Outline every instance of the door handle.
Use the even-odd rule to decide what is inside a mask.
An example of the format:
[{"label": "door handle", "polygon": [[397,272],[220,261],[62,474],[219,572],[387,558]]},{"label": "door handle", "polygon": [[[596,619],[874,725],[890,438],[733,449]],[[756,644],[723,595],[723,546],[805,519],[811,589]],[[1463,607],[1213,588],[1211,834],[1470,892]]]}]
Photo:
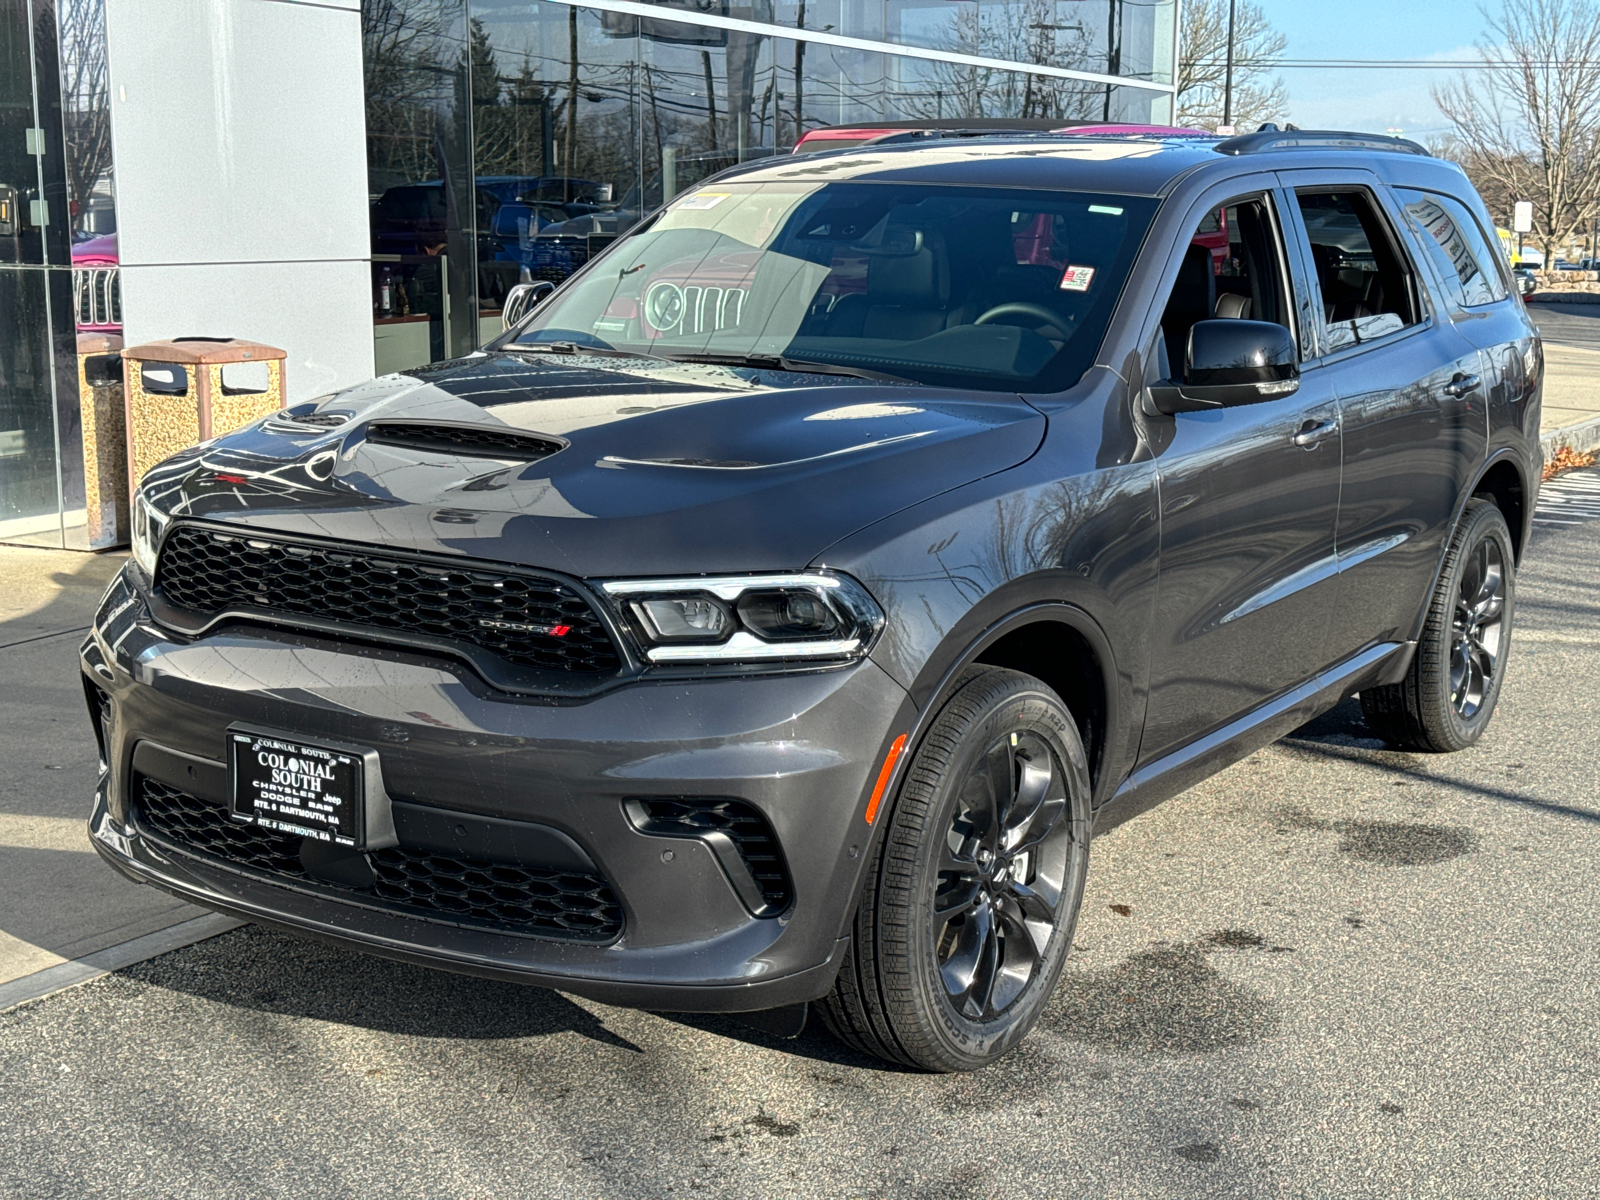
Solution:
[{"label": "door handle", "polygon": [[1469,375],[1458,372],[1445,389],[1453,397],[1459,398],[1478,388],[1480,383],[1480,377],[1475,374]]},{"label": "door handle", "polygon": [[1318,421],[1307,421],[1297,433],[1292,437],[1293,444],[1299,447],[1310,447],[1315,445],[1334,431],[1337,427],[1337,422],[1331,419],[1326,419]]}]

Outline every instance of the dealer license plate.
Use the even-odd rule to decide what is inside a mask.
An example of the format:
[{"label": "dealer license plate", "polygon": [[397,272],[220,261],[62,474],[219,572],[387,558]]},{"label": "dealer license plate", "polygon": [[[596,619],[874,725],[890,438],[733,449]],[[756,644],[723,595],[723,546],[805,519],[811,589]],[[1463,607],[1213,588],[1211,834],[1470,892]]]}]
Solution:
[{"label": "dealer license plate", "polygon": [[232,816],[271,829],[343,846],[360,847],[364,825],[364,760],[361,754],[274,735],[229,731]]}]

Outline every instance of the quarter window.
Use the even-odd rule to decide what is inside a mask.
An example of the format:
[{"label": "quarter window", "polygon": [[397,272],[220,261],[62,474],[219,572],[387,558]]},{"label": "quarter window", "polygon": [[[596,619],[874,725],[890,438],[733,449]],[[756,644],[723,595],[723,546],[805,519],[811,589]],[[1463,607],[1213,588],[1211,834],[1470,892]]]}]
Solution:
[{"label": "quarter window", "polygon": [[1369,192],[1358,189],[1339,191],[1298,192],[1297,197],[1318,281],[1330,352],[1374,340],[1418,322],[1409,265],[1397,247]]},{"label": "quarter window", "polygon": [[1495,255],[1476,220],[1459,201],[1441,194],[1409,189],[1396,189],[1409,220],[1419,235],[1421,243],[1433,258],[1448,291],[1460,306],[1469,307],[1491,304],[1505,298],[1507,291]]}]

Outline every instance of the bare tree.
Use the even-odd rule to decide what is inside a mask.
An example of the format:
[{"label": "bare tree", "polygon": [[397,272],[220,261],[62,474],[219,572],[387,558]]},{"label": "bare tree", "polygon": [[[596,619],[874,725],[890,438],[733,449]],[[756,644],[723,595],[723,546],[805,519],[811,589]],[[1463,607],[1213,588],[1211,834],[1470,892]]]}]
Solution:
[{"label": "bare tree", "polygon": [[[1451,124],[1462,151],[1461,163],[1487,198],[1494,197],[1504,206],[1517,199],[1533,202],[1535,239],[1542,244],[1547,264],[1597,212],[1600,181],[1600,8],[1591,0],[1504,0],[1498,13],[1483,10],[1488,32],[1477,48],[1484,69],[1434,89],[1434,99]],[[1509,216],[1502,206],[1497,217]]]},{"label": "bare tree", "polygon": [[[1223,123],[1227,70],[1229,0],[1184,0],[1177,81],[1177,124],[1212,129]],[[1236,129],[1253,130],[1263,123],[1281,121],[1286,114],[1288,101],[1281,79],[1269,78],[1273,60],[1285,49],[1286,37],[1271,26],[1258,4],[1240,1],[1234,10],[1231,122]]]},{"label": "bare tree", "polygon": [[[906,111],[926,118],[1006,116],[1057,118],[1065,120],[1099,119],[1105,86],[1080,80],[942,62],[929,67],[926,78],[933,86],[903,101]],[[942,40],[947,50],[1018,62],[1086,70],[1104,70],[1104,63],[1095,61],[1091,38],[1080,22],[1061,22],[1054,0],[1005,0],[994,3],[965,6],[956,14],[951,33]]]},{"label": "bare tree", "polygon": [[57,7],[61,52],[63,120],[71,196],[81,206],[86,207],[90,194],[107,183],[112,165],[108,90],[109,84],[103,0],[66,0]]}]

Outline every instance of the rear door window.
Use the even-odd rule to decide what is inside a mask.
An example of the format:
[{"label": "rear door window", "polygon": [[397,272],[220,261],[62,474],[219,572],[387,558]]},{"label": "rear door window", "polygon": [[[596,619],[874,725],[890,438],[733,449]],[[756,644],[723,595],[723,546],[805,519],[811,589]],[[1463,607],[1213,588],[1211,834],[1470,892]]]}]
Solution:
[{"label": "rear door window", "polygon": [[1372,195],[1362,187],[1341,190],[1303,190],[1296,193],[1320,293],[1328,351],[1336,351],[1383,337],[1419,322],[1411,265],[1395,240]]},{"label": "rear door window", "polygon": [[1405,213],[1426,252],[1433,258],[1449,294],[1462,307],[1475,307],[1495,303],[1505,298],[1508,293],[1497,258],[1477,221],[1460,202],[1443,194],[1412,189],[1397,188]]}]

